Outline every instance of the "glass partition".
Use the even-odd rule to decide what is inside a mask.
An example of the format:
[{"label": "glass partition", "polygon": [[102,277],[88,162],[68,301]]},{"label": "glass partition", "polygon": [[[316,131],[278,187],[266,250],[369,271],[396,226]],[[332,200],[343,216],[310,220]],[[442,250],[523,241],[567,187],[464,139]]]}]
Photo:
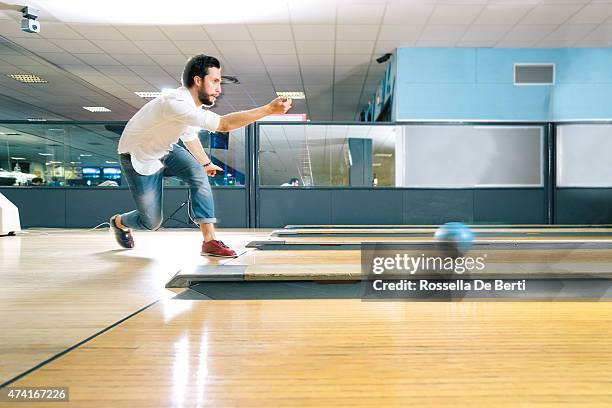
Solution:
[{"label": "glass partition", "polygon": [[403,154],[398,153],[398,186],[412,187],[461,188],[495,187],[500,188],[525,187],[543,187],[544,128],[540,126],[450,125],[416,125],[403,127],[402,140],[397,146]]},{"label": "glass partition", "polygon": [[402,127],[393,125],[324,125],[310,124],[288,125],[261,124],[259,128],[259,167],[260,185],[265,186],[381,186],[391,187],[395,186],[395,148],[396,132]]},{"label": "glass partition", "polygon": [[612,167],[610,163],[610,152],[612,148],[612,124],[573,124],[571,125],[557,125],[557,170],[556,181],[558,187],[612,187]]},{"label": "glass partition", "polygon": [[[92,123],[80,122],[28,122],[26,123],[0,123],[0,186],[96,187],[127,187],[118,162],[117,145],[126,122]],[[200,132],[200,138],[213,161],[226,171],[210,179],[212,185],[240,186],[245,183],[244,128],[227,134],[211,134],[207,132]],[[166,184],[179,186],[183,183],[175,179],[165,179]]]},{"label": "glass partition", "polygon": [[405,187],[415,188],[543,187],[544,130],[543,126],[451,125],[370,125],[260,124],[259,129],[259,178],[261,186]]}]

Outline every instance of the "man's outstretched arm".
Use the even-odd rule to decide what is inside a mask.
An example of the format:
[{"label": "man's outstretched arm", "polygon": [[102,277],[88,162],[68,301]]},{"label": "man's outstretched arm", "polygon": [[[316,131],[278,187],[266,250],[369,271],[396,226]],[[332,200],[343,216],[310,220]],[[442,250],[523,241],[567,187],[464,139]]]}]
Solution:
[{"label": "man's outstretched arm", "polygon": [[245,111],[237,112],[225,115],[221,117],[219,126],[217,131],[225,132],[240,128],[252,123],[266,116],[273,114],[284,114],[291,108],[292,100],[287,98],[279,97],[272,101],[268,104],[260,107]]}]

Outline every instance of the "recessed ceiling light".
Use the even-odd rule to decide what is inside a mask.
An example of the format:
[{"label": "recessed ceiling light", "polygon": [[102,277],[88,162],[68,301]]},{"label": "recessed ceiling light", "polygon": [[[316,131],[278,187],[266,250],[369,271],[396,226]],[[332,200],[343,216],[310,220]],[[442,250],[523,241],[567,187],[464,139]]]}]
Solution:
[{"label": "recessed ceiling light", "polygon": [[39,151],[38,155],[45,156],[51,156],[54,154],[50,153],[40,153]]},{"label": "recessed ceiling light", "polygon": [[393,154],[389,153],[377,153],[373,156],[378,157],[382,157],[389,158],[393,156]]},{"label": "recessed ceiling light", "polygon": [[110,164],[116,164],[119,162],[115,161],[105,161],[105,163]]},{"label": "recessed ceiling light", "polygon": [[375,167],[379,167],[383,165],[380,163],[373,163],[372,166]]},{"label": "recessed ceiling light", "polygon": [[7,76],[20,82],[29,84],[34,83],[48,83],[48,81],[38,76],[29,74],[7,74]]},{"label": "recessed ceiling light", "polygon": [[47,121],[47,119],[41,118],[29,118],[26,120],[33,122],[42,122]]},{"label": "recessed ceiling light", "polygon": [[26,158],[22,157],[11,157],[12,160],[26,160]]},{"label": "recessed ceiling light", "polygon": [[111,110],[105,107],[86,106],[83,107],[83,108],[91,112],[111,112]]},{"label": "recessed ceiling light", "polygon": [[162,92],[158,91],[153,92],[145,91],[137,91],[133,93],[142,98],[154,98],[158,97],[162,95]]},{"label": "recessed ceiling light", "polygon": [[280,92],[276,92],[277,96],[282,97],[284,97],[294,99],[305,99],[305,95],[304,92],[288,91],[282,91]]},{"label": "recessed ceiling light", "polygon": [[46,163],[47,165],[52,164],[62,164],[62,162],[60,161],[51,161]]},{"label": "recessed ceiling light", "polygon": [[71,161],[70,164],[74,164],[72,165],[77,164],[81,164],[81,162],[79,161]]},{"label": "recessed ceiling light", "polygon": [[91,157],[94,155],[90,154],[81,154],[78,156],[83,157]]}]

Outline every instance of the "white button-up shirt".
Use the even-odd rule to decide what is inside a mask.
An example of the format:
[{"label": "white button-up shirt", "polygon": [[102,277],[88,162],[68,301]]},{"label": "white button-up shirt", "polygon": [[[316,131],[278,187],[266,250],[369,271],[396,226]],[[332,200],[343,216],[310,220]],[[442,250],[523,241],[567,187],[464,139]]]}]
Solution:
[{"label": "white button-up shirt", "polygon": [[118,153],[130,153],[132,166],[140,175],[151,175],[163,168],[161,160],[172,148],[172,144],[177,143],[179,138],[185,142],[196,139],[200,127],[215,132],[219,126],[221,117],[217,114],[203,109],[196,105],[187,88],[182,87],[172,90],[164,91],[162,95],[150,101],[137,112],[128,122],[119,141]]}]

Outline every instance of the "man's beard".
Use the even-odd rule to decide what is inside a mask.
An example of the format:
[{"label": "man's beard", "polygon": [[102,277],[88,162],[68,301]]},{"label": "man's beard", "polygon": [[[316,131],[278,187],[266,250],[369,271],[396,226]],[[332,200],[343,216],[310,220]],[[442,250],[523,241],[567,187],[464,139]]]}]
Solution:
[{"label": "man's beard", "polygon": [[204,107],[209,108],[213,107],[215,103],[215,101],[211,100],[209,95],[203,90],[202,89],[198,89],[198,98],[200,101],[204,106]]}]

